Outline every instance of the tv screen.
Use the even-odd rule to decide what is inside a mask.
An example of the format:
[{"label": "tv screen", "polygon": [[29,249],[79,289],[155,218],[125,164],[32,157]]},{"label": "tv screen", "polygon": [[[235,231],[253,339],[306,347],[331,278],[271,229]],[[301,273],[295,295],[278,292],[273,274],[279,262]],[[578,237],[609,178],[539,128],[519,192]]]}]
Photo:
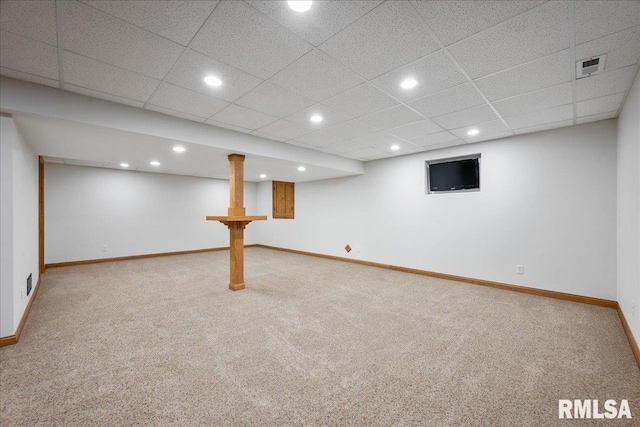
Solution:
[{"label": "tv screen", "polygon": [[479,155],[472,158],[468,158],[455,160],[447,160],[432,162],[428,162],[428,178],[429,192],[445,192],[458,191],[479,190],[480,184]]}]

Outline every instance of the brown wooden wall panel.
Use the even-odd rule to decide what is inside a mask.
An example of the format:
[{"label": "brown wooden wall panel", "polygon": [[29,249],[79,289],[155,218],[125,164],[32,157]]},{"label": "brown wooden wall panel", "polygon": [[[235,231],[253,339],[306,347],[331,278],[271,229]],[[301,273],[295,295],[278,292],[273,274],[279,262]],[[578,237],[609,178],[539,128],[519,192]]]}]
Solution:
[{"label": "brown wooden wall panel", "polygon": [[291,182],[287,182],[273,181],[273,189],[272,193],[273,197],[273,208],[272,217],[275,218],[294,219],[294,208],[295,184]]}]

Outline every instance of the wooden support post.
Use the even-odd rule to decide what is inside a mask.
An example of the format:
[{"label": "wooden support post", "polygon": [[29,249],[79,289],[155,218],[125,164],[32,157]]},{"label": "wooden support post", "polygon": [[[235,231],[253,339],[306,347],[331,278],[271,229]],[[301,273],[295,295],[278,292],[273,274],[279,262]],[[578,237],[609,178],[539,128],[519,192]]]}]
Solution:
[{"label": "wooden support post", "polygon": [[255,220],[266,220],[267,216],[246,216],[243,197],[243,190],[244,184],[243,169],[245,156],[238,154],[232,154],[228,156],[230,167],[230,205],[228,209],[228,216],[224,217],[214,216],[207,216],[206,219],[218,221],[226,225],[230,231],[230,276],[229,289],[235,291],[240,290],[245,288],[244,277],[244,240],[243,236],[246,225]]},{"label": "wooden support post", "polygon": [[244,247],[244,242],[243,235],[245,224],[241,222],[234,222],[229,225],[230,233],[230,278],[229,289],[235,291],[240,290],[245,288],[244,279],[244,255],[243,251]]},{"label": "wooden support post", "polygon": [[232,154],[228,156],[230,168],[230,206],[228,210],[228,216],[245,216],[245,212],[243,195],[244,181],[243,174],[245,155]]}]

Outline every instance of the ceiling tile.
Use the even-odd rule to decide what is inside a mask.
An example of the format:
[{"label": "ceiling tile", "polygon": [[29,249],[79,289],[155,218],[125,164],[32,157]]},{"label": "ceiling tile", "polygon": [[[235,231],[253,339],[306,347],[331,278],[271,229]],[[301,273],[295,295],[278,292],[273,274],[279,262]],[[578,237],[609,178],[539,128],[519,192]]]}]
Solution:
[{"label": "ceiling tile", "polygon": [[380,129],[387,129],[396,127],[422,120],[424,120],[424,117],[404,105],[399,105],[360,118],[360,120]]},{"label": "ceiling tile", "polygon": [[353,141],[361,144],[367,147],[377,146],[384,145],[384,146],[389,145],[389,146],[397,143],[401,140],[399,137],[389,134],[385,132],[378,132],[370,134],[361,136],[352,139]]},{"label": "ceiling tile", "polygon": [[450,133],[445,131],[429,135],[425,135],[415,138],[411,139],[412,143],[422,146],[428,146],[450,142],[458,140],[456,136]]},{"label": "ceiling tile", "polygon": [[146,106],[146,109],[168,115],[193,121],[202,122],[206,121],[206,117],[198,116],[177,111],[170,109],[157,106],[150,104]]},{"label": "ceiling tile", "polygon": [[485,103],[485,101],[471,83],[465,83],[455,87],[409,102],[408,105],[428,117],[433,117],[465,109]]},{"label": "ceiling tile", "polygon": [[81,0],[85,3],[137,26],[159,35],[182,45],[187,46],[219,1],[169,1],[161,0],[127,1]]},{"label": "ceiling tile", "polygon": [[444,130],[429,119],[426,119],[421,121],[399,127],[393,128],[388,130],[387,132],[396,136],[406,139],[410,139],[425,135],[441,132]]},{"label": "ceiling tile", "polygon": [[152,78],[145,76],[66,51],[65,50],[63,59],[64,69],[64,78],[66,83],[129,99],[140,101],[147,101],[157,87],[160,82]]},{"label": "ceiling tile", "polygon": [[316,1],[311,9],[305,13],[299,13],[294,11],[286,5],[284,1],[253,1],[249,0],[248,3],[309,42],[316,46],[320,44],[380,4],[383,0],[351,1]]},{"label": "ceiling tile", "polygon": [[205,123],[221,128],[232,130],[245,133],[250,133],[252,129],[247,129],[245,128],[232,125],[225,123],[219,122],[211,119],[207,119]]},{"label": "ceiling tile", "polygon": [[517,129],[534,126],[566,120],[573,119],[573,107],[571,103],[566,105],[560,106],[540,111],[533,112],[506,118],[505,120],[512,129]]},{"label": "ceiling tile", "polygon": [[137,101],[122,97],[108,94],[101,92],[69,84],[65,84],[65,90],[76,93],[91,97],[105,100],[128,105],[137,107],[142,108],[145,103],[141,101]]},{"label": "ceiling tile", "polygon": [[321,49],[334,58],[365,77],[370,79],[397,68],[437,50],[438,46],[429,33],[421,18],[415,13],[415,9],[407,2],[392,1],[384,3],[353,24],[343,30],[321,45]]},{"label": "ceiling tile", "polygon": [[366,83],[328,99],[322,102],[322,104],[353,118],[359,117],[397,105],[400,103],[369,83]]},{"label": "ceiling tile", "polygon": [[615,118],[617,114],[616,110],[611,112],[593,115],[591,116],[580,117],[576,119],[577,124],[582,124],[597,121]]},{"label": "ceiling tile", "polygon": [[148,76],[160,79],[164,77],[183,51],[183,47],[176,43],[141,29],[103,12],[77,2],[63,2],[64,8],[64,49]]},{"label": "ceiling tile", "polygon": [[573,124],[573,119],[564,120],[550,123],[517,129],[513,131],[515,135],[542,131],[546,130],[555,129],[563,127],[572,126]]},{"label": "ceiling tile", "polygon": [[625,93],[620,93],[618,94],[610,95],[602,97],[579,102],[577,104],[577,117],[582,117],[605,113],[615,112],[619,109],[620,105],[624,98]]},{"label": "ceiling tile", "polygon": [[0,27],[2,30],[21,35],[40,42],[55,46],[57,45],[56,26],[56,6],[55,1],[51,0],[47,1],[27,1],[5,0],[0,3]]},{"label": "ceiling tile", "polygon": [[[454,63],[446,54],[444,51],[438,51],[426,57],[381,76],[373,80],[372,83],[388,93],[403,101],[407,101],[428,95],[462,83],[467,81],[465,77]],[[407,78],[414,78],[418,83],[414,88],[408,89],[404,89],[400,87],[400,83]]]},{"label": "ceiling tile", "polygon": [[586,59],[603,54],[607,55],[605,59],[605,72],[637,63],[640,56],[640,25],[632,28],[594,40],[576,46],[576,60]]},{"label": "ceiling tile", "polygon": [[58,80],[50,79],[29,74],[1,67],[0,68],[0,75],[16,79],[30,82],[48,86],[58,88],[59,86]]},{"label": "ceiling tile", "polygon": [[[307,108],[306,108],[286,117],[286,120],[312,127],[314,129],[322,129],[342,123],[349,120],[349,117],[335,111],[321,104],[316,104]],[[311,122],[310,118],[315,115],[320,115],[323,119],[320,123]]]},{"label": "ceiling tile", "polygon": [[569,40],[567,28],[567,7],[565,3],[551,1],[508,20],[489,29],[461,41],[449,47],[451,53],[470,76],[474,79],[518,65],[569,47]]},{"label": "ceiling tile", "polygon": [[352,141],[338,141],[338,142],[323,146],[318,148],[318,151],[328,152],[334,154],[340,154],[353,151],[363,149],[368,147],[361,143],[356,142],[351,140]]},{"label": "ceiling tile", "polygon": [[278,118],[234,104],[230,104],[210,118],[215,121],[238,127],[245,129],[255,130],[275,121],[279,119]]},{"label": "ceiling tile", "polygon": [[166,108],[199,117],[209,117],[228,105],[227,102],[192,91],[173,85],[163,82],[149,101],[149,104]]},{"label": "ceiling tile", "polygon": [[322,131],[318,131],[316,132],[301,136],[295,139],[295,141],[305,144],[305,145],[315,147],[328,145],[337,143],[343,141],[343,139],[326,133]]},{"label": "ceiling tile", "polygon": [[378,129],[366,123],[362,122],[358,120],[352,120],[326,129],[326,133],[345,139],[350,139],[369,134],[373,133],[378,131]]},{"label": "ceiling tile", "polygon": [[571,103],[572,101],[572,84],[568,82],[560,85],[547,88],[495,102],[493,104],[494,107],[502,117],[507,117],[511,116],[549,108]]},{"label": "ceiling tile", "polygon": [[[287,138],[283,138],[272,135],[271,135],[257,131],[252,131],[251,134],[256,136],[272,140],[282,142],[286,141]],[[291,145],[295,145],[297,144],[293,144]]]},{"label": "ceiling tile", "polygon": [[356,159],[365,159],[371,157],[383,155],[388,153],[372,148],[365,148],[361,149],[341,154],[342,156]]},{"label": "ceiling tile", "polygon": [[[165,80],[170,83],[230,102],[234,101],[260,84],[262,80],[194,51],[190,50],[182,57],[175,64]],[[221,85],[216,87],[206,84],[203,79],[207,76],[213,76],[217,77],[222,81]]]},{"label": "ceiling tile", "polygon": [[491,101],[502,99],[557,85],[572,80],[572,63],[569,49],[562,51],[510,69],[475,80],[479,90]]},{"label": "ceiling tile", "polygon": [[631,85],[636,75],[636,66],[629,66],[615,70],[576,80],[576,95],[578,101],[604,96],[627,91]]},{"label": "ceiling tile", "polygon": [[488,105],[484,104],[478,106],[432,118],[432,120],[442,127],[448,130],[490,121],[498,119],[498,117]]},{"label": "ceiling tile", "polygon": [[0,31],[0,66],[13,70],[47,78],[57,80],[59,76],[58,73],[58,49],[55,47],[4,31]]},{"label": "ceiling tile", "polygon": [[362,78],[344,66],[317,49],[316,48],[269,79],[270,82],[318,102],[357,86],[365,82]]},{"label": "ceiling tile", "polygon": [[[469,141],[477,141],[482,140],[488,136],[491,135],[505,132],[510,130],[501,120],[493,120],[493,121],[477,124],[471,126],[467,126],[457,129],[451,130],[450,132],[457,137]],[[477,129],[480,133],[474,137],[469,136],[467,133],[470,129]]]},{"label": "ceiling tile", "polygon": [[213,11],[213,18],[204,25],[196,37],[192,48],[198,51],[260,78],[267,79],[312,49],[311,45],[274,22],[244,2],[240,1],[224,1]]},{"label": "ceiling tile", "polygon": [[295,123],[290,122],[286,120],[279,120],[259,129],[258,131],[262,133],[286,139],[293,139],[312,132],[313,130],[306,126]]},{"label": "ceiling tile", "polygon": [[610,34],[635,26],[640,25],[640,2],[636,1],[577,1],[575,7],[575,43],[580,44],[590,40]]},{"label": "ceiling tile", "polygon": [[427,21],[437,36],[446,46],[463,39],[528,10],[543,3],[543,0],[496,1],[485,0],[481,1],[420,1],[412,0],[415,7]]},{"label": "ceiling tile", "polygon": [[271,115],[281,118],[296,112],[313,104],[312,101],[286,90],[267,82],[264,82],[236,101],[236,104]]}]

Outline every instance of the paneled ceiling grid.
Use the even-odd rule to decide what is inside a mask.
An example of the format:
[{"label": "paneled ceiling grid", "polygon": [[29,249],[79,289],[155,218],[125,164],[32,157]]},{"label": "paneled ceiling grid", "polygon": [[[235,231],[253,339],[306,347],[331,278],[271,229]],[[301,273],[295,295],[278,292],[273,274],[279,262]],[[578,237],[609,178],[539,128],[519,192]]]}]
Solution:
[{"label": "paneled ceiling grid", "polygon": [[[21,2],[6,0],[0,5],[0,74],[110,100],[360,160],[368,160],[507,136],[617,116],[638,69],[640,53],[640,2],[634,1],[436,1],[317,1],[307,14],[292,12],[284,1],[132,2],[85,0],[68,2],[57,0]],[[604,73],[575,81],[575,60],[607,53]],[[217,89],[203,84],[202,77],[210,71],[220,75],[225,83]],[[400,89],[398,83],[409,76],[419,81],[415,89],[408,91]],[[313,114],[321,114],[325,120],[318,124],[306,120]],[[481,131],[476,138],[465,134],[471,125]],[[391,152],[392,143],[400,148]]]}]

